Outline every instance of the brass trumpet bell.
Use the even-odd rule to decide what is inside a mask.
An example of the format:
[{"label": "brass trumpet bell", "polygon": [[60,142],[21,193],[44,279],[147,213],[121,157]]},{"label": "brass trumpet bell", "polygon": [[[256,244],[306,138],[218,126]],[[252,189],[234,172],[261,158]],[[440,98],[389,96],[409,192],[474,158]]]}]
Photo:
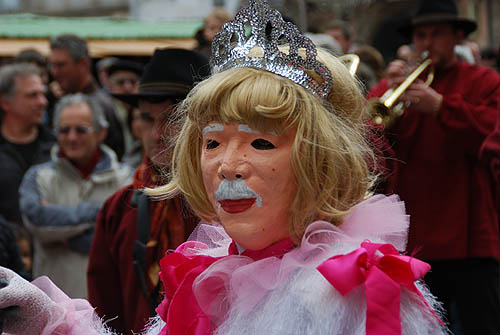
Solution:
[{"label": "brass trumpet bell", "polygon": [[358,55],[354,54],[346,54],[339,57],[339,60],[347,67],[349,71],[352,76],[355,76],[356,73],[360,62],[360,59]]}]

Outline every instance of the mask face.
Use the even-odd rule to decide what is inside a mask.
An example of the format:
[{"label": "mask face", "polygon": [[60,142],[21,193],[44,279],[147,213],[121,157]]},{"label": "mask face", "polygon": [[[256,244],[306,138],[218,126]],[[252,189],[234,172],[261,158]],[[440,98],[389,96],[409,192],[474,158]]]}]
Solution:
[{"label": "mask face", "polygon": [[224,124],[212,122],[203,129],[203,144],[201,156],[201,166],[205,188],[209,199],[221,223],[227,232],[238,244],[247,249],[256,250],[262,249],[289,236],[290,209],[297,190],[296,180],[291,166],[291,153],[296,131],[292,129],[280,136],[273,133],[262,133],[242,124]]}]

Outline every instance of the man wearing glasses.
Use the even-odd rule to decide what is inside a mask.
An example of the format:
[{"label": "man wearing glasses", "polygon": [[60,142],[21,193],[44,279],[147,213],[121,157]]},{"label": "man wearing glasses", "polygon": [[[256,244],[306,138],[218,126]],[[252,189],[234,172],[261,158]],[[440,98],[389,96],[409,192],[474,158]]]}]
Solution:
[{"label": "man wearing glasses", "polygon": [[99,106],[94,100],[83,94],[76,94],[63,97],[55,108],[54,125],[57,135],[57,144],[51,148],[51,161],[31,167],[26,173],[19,190],[20,196],[20,207],[27,228],[33,234],[34,244],[33,276],[47,275],[73,298],[87,298],[86,277],[89,250],[92,241],[97,214],[104,201],[115,191],[130,182],[132,172],[130,168],[117,162],[116,154],[102,142],[106,138],[107,122]]},{"label": "man wearing glasses", "polygon": [[[91,57],[85,40],[77,36],[69,34],[64,34],[55,37],[50,40],[50,53],[49,57],[50,73],[59,86],[63,96],[70,94],[83,93],[88,95],[99,104],[109,125],[106,138],[104,143],[114,150],[120,160],[123,155],[124,147],[123,130],[116,116],[114,106],[110,97],[103,89],[99,87],[91,72]],[[53,123],[52,119],[49,114],[49,121]]]}]

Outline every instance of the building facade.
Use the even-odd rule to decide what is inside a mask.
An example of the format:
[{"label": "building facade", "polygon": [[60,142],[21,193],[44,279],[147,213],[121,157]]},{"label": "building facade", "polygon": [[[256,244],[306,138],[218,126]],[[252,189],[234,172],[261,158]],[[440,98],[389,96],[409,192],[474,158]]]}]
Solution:
[{"label": "building facade", "polygon": [[[395,31],[394,27],[408,20],[416,0],[269,0],[270,4],[281,11],[294,22],[304,31],[316,31],[321,23],[334,18],[347,20],[352,24],[355,42],[362,44],[371,44],[382,52],[386,60],[394,56],[396,47],[406,42]],[[120,16],[143,20],[164,20],[168,21],[191,20],[201,20],[216,6],[223,6],[233,15],[246,0],[0,0],[0,13],[27,13],[63,16]],[[471,40],[476,42],[481,47],[498,47],[500,43],[500,20],[494,18],[500,17],[500,0],[456,0],[460,14],[474,19],[478,24],[478,30],[470,36]]]}]

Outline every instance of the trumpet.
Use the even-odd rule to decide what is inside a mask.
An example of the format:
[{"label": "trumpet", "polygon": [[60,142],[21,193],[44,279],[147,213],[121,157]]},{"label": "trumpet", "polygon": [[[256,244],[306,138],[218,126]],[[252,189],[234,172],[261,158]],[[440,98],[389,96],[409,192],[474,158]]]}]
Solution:
[{"label": "trumpet", "polygon": [[385,126],[391,125],[395,119],[403,114],[404,110],[410,106],[409,102],[404,103],[400,102],[396,104],[396,102],[400,97],[417,78],[430,66],[430,69],[425,80],[424,85],[429,86],[432,82],[434,78],[434,70],[432,66],[432,61],[429,57],[429,52],[423,52],[421,57],[422,61],[408,76],[400,85],[395,88],[388,89],[381,97],[372,99],[368,101],[368,107],[372,113],[373,121],[377,124],[385,124]]},{"label": "trumpet", "polygon": [[346,54],[339,57],[339,60],[347,67],[349,71],[352,76],[355,76],[356,73],[360,62],[360,59],[358,55],[354,54]]}]

